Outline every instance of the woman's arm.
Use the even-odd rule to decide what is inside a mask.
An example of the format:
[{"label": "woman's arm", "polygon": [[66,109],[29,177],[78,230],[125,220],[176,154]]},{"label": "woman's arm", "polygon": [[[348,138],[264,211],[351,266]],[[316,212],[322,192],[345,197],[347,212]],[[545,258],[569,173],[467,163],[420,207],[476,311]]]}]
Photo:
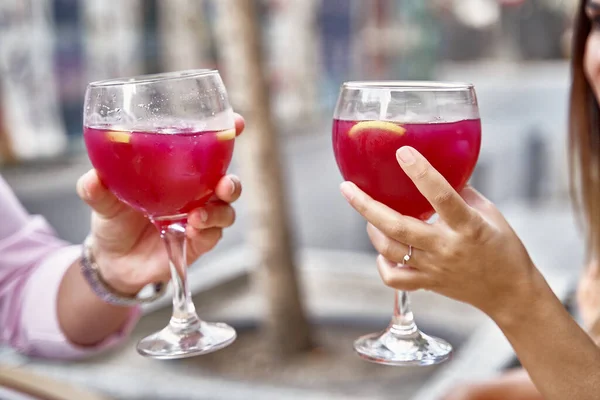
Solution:
[{"label": "woman's arm", "polygon": [[545,399],[550,400],[575,399],[580,400],[597,399],[600,394],[600,351],[588,334],[577,324],[540,276],[539,275],[536,285],[532,286],[529,294],[523,294],[519,299],[521,311],[505,313],[494,316],[495,320],[513,346],[522,364]]},{"label": "woman's arm", "polygon": [[[600,397],[600,351],[592,340],[567,312],[534,265],[525,248],[506,220],[494,205],[470,187],[458,194],[418,151],[407,146],[397,151],[398,163],[439,215],[439,219],[431,225],[402,215],[371,198],[354,184],[346,182],[341,186],[342,193],[354,208],[369,221],[368,232],[374,247],[379,251],[378,268],[383,280],[387,285],[400,290],[426,289],[471,304],[486,313],[498,324],[513,346],[521,362],[546,400],[591,400]],[[408,268],[398,266],[409,252]]]},{"label": "woman's arm", "polygon": [[[488,381],[459,385],[448,393],[444,400],[499,400],[503,399],[522,400],[544,400],[531,380],[530,376],[524,369],[520,368]],[[597,345],[600,341],[600,269],[597,261],[593,260],[585,269],[578,286],[577,297],[578,309],[587,332]]]}]

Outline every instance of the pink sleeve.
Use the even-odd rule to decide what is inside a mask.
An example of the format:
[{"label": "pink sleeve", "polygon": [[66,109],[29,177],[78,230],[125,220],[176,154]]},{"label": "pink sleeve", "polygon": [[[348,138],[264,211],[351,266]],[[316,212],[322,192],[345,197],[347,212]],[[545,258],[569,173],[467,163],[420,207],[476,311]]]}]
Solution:
[{"label": "pink sleeve", "polygon": [[25,342],[25,350],[37,356],[53,358],[82,358],[117,345],[126,338],[139,318],[140,308],[133,308],[128,321],[122,331],[108,338],[97,346],[91,347],[81,347],[71,344],[64,336],[58,323],[56,306],[58,289],[63,276],[66,271],[79,257],[81,250],[79,245],[60,248],[48,254],[30,276],[24,289],[23,306],[21,313],[21,328]]},{"label": "pink sleeve", "polygon": [[80,256],[80,246],[70,246],[56,237],[53,231],[43,218],[29,216],[18,202],[4,181],[0,177],[0,342],[8,343],[23,353],[42,357],[63,358],[78,358],[90,355],[116,345],[125,338],[137,321],[140,314],[140,308],[132,309],[130,319],[122,331],[97,346],[84,348],[73,345],[66,339],[59,326],[57,318],[57,293],[65,272]]}]

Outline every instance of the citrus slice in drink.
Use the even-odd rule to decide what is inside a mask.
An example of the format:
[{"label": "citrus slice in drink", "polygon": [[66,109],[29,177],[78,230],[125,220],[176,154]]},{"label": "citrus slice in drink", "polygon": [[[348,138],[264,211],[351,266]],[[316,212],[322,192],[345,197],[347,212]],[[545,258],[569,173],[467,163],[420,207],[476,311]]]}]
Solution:
[{"label": "citrus slice in drink", "polygon": [[363,121],[359,122],[351,128],[348,134],[350,137],[355,136],[366,130],[380,130],[395,134],[401,136],[406,132],[406,129],[399,125],[395,123],[384,121],[373,120],[371,121]]},{"label": "citrus slice in drink", "polygon": [[230,129],[228,130],[220,131],[216,133],[217,139],[220,141],[225,141],[234,139],[236,136],[236,130],[234,129]]},{"label": "citrus slice in drink", "polygon": [[108,140],[117,143],[122,143],[129,144],[131,140],[131,134],[130,132],[122,131],[108,131],[106,135],[107,135]]}]

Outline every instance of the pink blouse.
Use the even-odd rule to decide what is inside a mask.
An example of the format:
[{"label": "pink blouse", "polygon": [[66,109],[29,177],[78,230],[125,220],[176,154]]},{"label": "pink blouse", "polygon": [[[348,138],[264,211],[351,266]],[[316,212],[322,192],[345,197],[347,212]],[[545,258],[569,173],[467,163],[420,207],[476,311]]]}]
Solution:
[{"label": "pink blouse", "polygon": [[96,346],[83,348],[70,343],[65,337],[60,328],[57,317],[57,296],[59,285],[66,270],[78,259],[81,249],[58,239],[50,226],[42,217],[29,215],[22,206],[4,180],[0,176],[0,343],[6,343],[24,353],[40,357],[57,358],[80,358],[114,346],[124,340],[139,318],[140,308],[132,309],[129,321],[121,332],[112,336]]}]

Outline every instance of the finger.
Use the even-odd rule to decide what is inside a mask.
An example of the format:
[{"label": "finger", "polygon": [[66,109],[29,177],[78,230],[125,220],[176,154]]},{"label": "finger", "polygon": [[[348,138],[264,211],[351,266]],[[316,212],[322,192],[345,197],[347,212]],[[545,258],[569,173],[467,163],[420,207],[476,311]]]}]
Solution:
[{"label": "finger", "polygon": [[378,270],[383,281],[388,286],[398,290],[409,291],[415,291],[426,287],[427,279],[425,273],[412,267],[400,267],[395,263],[391,262],[381,255],[377,256],[377,262]]},{"label": "finger", "polygon": [[425,223],[414,218],[402,215],[383,204],[373,199],[359,188],[353,182],[344,182],[340,187],[342,193],[349,202],[365,219],[376,227],[385,234],[399,242],[412,245],[421,249],[428,249],[432,246],[432,242],[437,235],[433,227]]},{"label": "finger", "polygon": [[231,203],[236,201],[240,197],[242,190],[242,186],[240,180],[236,175],[230,174],[231,175],[224,176],[218,183],[215,189],[215,194],[218,199],[223,201],[227,203]]},{"label": "finger", "polygon": [[80,198],[88,204],[92,209],[105,218],[112,218],[121,212],[127,209],[126,205],[118,200],[106,187],[100,180],[96,171],[92,169],[79,178],[76,187],[77,192]]},{"label": "finger", "polygon": [[417,188],[430,203],[442,219],[450,226],[458,226],[470,220],[472,216],[473,211],[452,187],[447,181],[418,151],[411,147],[405,146],[398,150],[396,154],[398,162],[404,171],[413,182]]},{"label": "finger", "polygon": [[234,114],[235,122],[236,136],[239,136],[243,131],[245,127],[245,121],[243,117],[240,114],[236,113]]},{"label": "finger", "polygon": [[497,213],[499,212],[490,200],[489,200],[479,192],[468,184],[459,194],[464,201],[472,208],[487,213],[493,210]]},{"label": "finger", "polygon": [[164,285],[168,283],[171,279],[172,278],[170,270],[167,268],[163,269],[165,270],[161,270],[161,273],[152,278],[151,281],[156,284],[156,283],[160,283]]},{"label": "finger", "polygon": [[227,204],[221,203],[213,203],[207,204],[204,208],[193,210],[188,217],[188,224],[194,228],[200,230],[211,228],[225,228],[233,225],[236,216],[233,208]]},{"label": "finger", "polygon": [[367,226],[367,233],[373,245],[380,255],[384,256],[388,260],[395,263],[405,263],[404,257],[410,253],[410,258],[406,265],[418,267],[418,262],[423,261],[423,257],[416,256],[418,251],[420,256],[427,254],[413,247],[411,251],[408,245],[399,242],[387,236],[374,226],[370,222]]},{"label": "finger", "polygon": [[188,239],[189,239],[195,244],[204,244],[216,242],[222,238],[223,230],[220,228],[215,227],[206,229],[199,230],[192,227],[188,227],[187,232]]},{"label": "finger", "polygon": [[222,238],[223,232],[221,228],[211,228],[200,230],[188,226],[187,233],[190,250],[189,254],[195,258],[213,249]]}]

